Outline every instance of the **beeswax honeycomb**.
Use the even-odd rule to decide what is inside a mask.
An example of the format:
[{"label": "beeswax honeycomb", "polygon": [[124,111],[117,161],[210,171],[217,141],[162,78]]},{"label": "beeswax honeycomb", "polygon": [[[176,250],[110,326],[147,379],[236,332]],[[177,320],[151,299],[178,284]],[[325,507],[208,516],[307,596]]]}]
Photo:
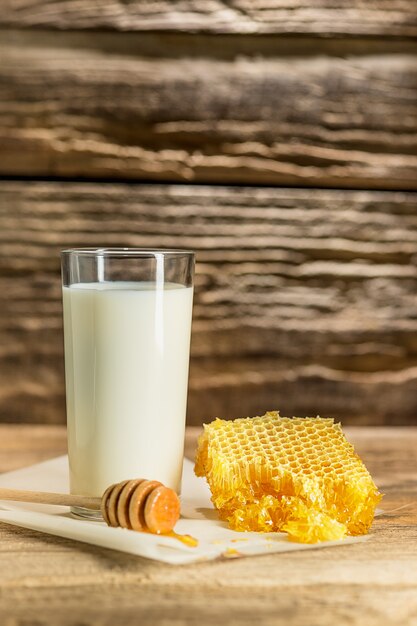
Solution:
[{"label": "beeswax honeycomb", "polygon": [[204,427],[204,432],[199,439],[195,469],[197,476],[205,476],[211,490],[213,502],[222,520],[227,520],[231,528],[241,531],[286,531],[291,540],[308,543],[340,539],[348,535],[366,534],[373,520],[376,505],[381,497],[369,473],[351,444],[346,440],[339,424],[328,418],[281,418],[278,412],[268,412],[262,417],[246,418],[229,421],[217,419]]}]

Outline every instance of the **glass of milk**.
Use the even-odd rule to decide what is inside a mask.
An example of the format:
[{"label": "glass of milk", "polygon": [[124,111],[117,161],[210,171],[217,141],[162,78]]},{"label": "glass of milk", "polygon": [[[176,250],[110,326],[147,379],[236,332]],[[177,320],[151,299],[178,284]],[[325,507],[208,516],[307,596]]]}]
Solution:
[{"label": "glass of milk", "polygon": [[[62,268],[68,443],[71,493],[100,497],[109,485],[126,479],[141,478],[157,480],[179,492],[182,472],[193,292],[194,254],[189,251],[122,248],[64,250],[61,254]],[[74,507],[73,512],[84,517],[96,518],[98,513]]]}]

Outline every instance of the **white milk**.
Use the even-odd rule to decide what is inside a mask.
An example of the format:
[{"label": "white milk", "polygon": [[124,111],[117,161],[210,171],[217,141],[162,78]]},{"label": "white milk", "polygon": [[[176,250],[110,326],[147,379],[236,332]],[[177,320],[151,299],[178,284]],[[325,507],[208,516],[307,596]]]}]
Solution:
[{"label": "white milk", "polygon": [[157,290],[154,283],[137,283],[110,282],[83,284],[63,288],[68,437],[71,493],[99,496],[112,483],[126,479],[137,478],[155,479],[179,491],[182,471],[193,289],[170,283]]}]

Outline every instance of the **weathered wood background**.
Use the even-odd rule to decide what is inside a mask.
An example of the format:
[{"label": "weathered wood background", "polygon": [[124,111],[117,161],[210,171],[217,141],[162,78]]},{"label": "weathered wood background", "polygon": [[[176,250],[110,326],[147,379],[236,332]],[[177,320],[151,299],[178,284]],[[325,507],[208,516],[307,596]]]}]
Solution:
[{"label": "weathered wood background", "polygon": [[188,421],[196,425],[215,416],[234,417],[279,408],[286,414],[332,414],[348,423],[403,424],[414,421],[417,410],[417,9],[415,0],[354,2],[314,0],[312,4],[254,0],[159,2],[9,0],[1,4],[0,25],[0,421],[61,422],[65,421],[59,265],[60,248],[83,245],[173,246],[195,248],[198,259]]}]

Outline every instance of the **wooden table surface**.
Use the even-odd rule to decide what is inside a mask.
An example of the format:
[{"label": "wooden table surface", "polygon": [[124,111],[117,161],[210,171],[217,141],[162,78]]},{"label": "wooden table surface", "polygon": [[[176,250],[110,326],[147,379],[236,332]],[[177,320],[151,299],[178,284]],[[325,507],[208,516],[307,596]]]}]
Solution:
[{"label": "wooden table surface", "polygon": [[[345,430],[385,495],[382,505],[386,513],[376,519],[369,542],[313,551],[227,560],[175,567],[104,549],[6,525],[0,523],[0,625],[5,626],[39,626],[43,624],[88,626],[121,625],[241,625],[251,624],[297,626],[352,626],[417,625],[417,428],[353,428]],[[64,428],[55,426],[0,425],[0,471],[7,471],[62,454],[66,446]],[[192,429],[187,432],[187,454],[192,456],[198,430]]]}]

